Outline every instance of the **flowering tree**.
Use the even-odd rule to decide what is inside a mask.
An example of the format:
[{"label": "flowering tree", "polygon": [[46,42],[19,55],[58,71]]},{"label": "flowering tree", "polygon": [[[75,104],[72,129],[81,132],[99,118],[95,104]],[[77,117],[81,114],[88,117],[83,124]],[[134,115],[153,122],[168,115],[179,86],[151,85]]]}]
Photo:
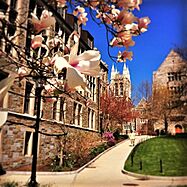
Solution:
[{"label": "flowering tree", "polygon": [[[108,119],[110,123],[114,122],[121,125],[125,122],[131,121],[135,117],[134,114],[135,114],[133,111],[133,106],[130,100],[129,100],[125,97],[115,97],[114,95],[106,94],[107,95],[102,95],[101,98],[100,104],[104,119]],[[109,130],[107,126],[107,124],[105,124],[104,128],[105,130]],[[113,129],[117,129],[116,125],[115,127],[114,125]]]},{"label": "flowering tree", "polygon": [[[92,18],[96,23],[100,24],[104,24],[107,32],[107,38],[109,47],[120,47],[124,49],[118,53],[117,58],[117,62],[125,62],[127,58],[128,60],[132,60],[132,53],[129,49],[129,47],[136,45],[132,38],[139,35],[147,30],[148,24],[150,23],[150,19],[147,17],[139,18],[134,15],[133,12],[135,9],[140,10],[140,5],[142,4],[142,0],[115,0],[99,1],[95,0],[85,1],[69,1],[64,0],[59,2],[61,6],[69,6],[71,3],[71,9],[73,9],[73,14],[78,17],[78,24],[86,24],[86,21],[88,21],[86,10],[87,12],[88,10]],[[110,57],[116,60],[116,58],[110,55],[110,51],[108,47],[108,50]]]}]

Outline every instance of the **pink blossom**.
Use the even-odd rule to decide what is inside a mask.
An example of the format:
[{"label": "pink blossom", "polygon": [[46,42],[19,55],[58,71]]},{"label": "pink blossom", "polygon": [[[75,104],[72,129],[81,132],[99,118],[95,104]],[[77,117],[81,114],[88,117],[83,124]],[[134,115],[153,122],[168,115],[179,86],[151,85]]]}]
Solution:
[{"label": "pink blossom", "polygon": [[40,16],[40,21],[38,18],[35,14],[31,13],[32,17],[32,23],[36,32],[37,33],[43,30],[48,28],[49,27],[54,26],[56,21],[54,17],[52,17],[52,13],[46,10],[45,9],[42,13],[41,18]]},{"label": "pink blossom", "polygon": [[23,76],[27,75],[28,71],[26,67],[21,67],[18,69],[18,73],[19,77],[23,77]]},{"label": "pink blossom", "polygon": [[138,26],[141,32],[143,32],[147,31],[148,24],[151,22],[149,18],[147,17],[142,17],[144,18],[140,18],[138,21]]},{"label": "pink blossom", "polygon": [[79,25],[83,24],[86,25],[86,23],[88,20],[87,16],[86,18],[87,14],[88,13],[81,13],[78,17],[78,25]]},{"label": "pink blossom", "polygon": [[71,47],[69,55],[65,55],[62,57],[58,57],[58,56],[53,59],[54,61],[54,73],[57,75],[61,73],[62,73],[64,69],[66,73],[65,77],[66,79],[67,87],[70,89],[75,89],[78,87],[82,87],[80,88],[86,89],[86,81],[84,77],[81,73],[90,75],[95,76],[99,75],[100,69],[100,65],[99,67],[100,59],[100,55],[99,51],[91,50],[86,51],[79,55],[77,55],[78,51],[79,41],[79,37],[74,37],[73,35],[77,36],[74,32],[72,36],[71,34],[71,38],[74,38],[75,44]]},{"label": "pink blossom", "polygon": [[117,61],[120,62],[124,62],[127,60],[125,59],[132,60],[133,53],[128,51],[123,51],[121,54],[121,50],[120,52],[119,50],[118,57]]},{"label": "pink blossom", "polygon": [[35,35],[31,42],[31,46],[34,50],[35,49],[39,47],[41,47],[43,39],[44,38],[40,35],[36,35],[36,37]]},{"label": "pink blossom", "polygon": [[99,1],[95,0],[90,0],[89,2],[89,6],[93,7],[91,8],[95,8],[101,3]]},{"label": "pink blossom", "polygon": [[81,13],[81,14],[85,12],[85,9],[83,7],[77,6],[73,12],[73,15],[76,16],[80,13]]},{"label": "pink blossom", "polygon": [[118,16],[117,20],[121,22],[119,23],[123,24],[121,25],[130,24],[137,20],[137,18],[130,12],[126,10],[122,10]]},{"label": "pink blossom", "polygon": [[57,1],[61,7],[64,7],[66,4],[66,0],[57,0]]},{"label": "pink blossom", "polygon": [[123,8],[126,9],[134,10],[136,7],[137,10],[141,9],[139,7],[140,4],[142,4],[142,0],[118,0],[117,4],[118,6]]}]

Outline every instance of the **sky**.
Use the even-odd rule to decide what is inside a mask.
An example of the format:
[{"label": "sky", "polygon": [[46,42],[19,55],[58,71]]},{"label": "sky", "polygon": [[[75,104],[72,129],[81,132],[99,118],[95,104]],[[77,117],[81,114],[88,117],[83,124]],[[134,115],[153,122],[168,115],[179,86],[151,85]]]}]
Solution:
[{"label": "sky", "polygon": [[[139,17],[143,17],[148,16],[151,20],[148,31],[139,36],[133,38],[136,43],[135,46],[131,47],[133,54],[133,61],[127,61],[127,66],[129,67],[131,78],[131,83],[134,88],[137,88],[141,83],[141,82],[146,80],[152,83],[152,77],[153,71],[156,71],[160,65],[164,60],[168,54],[171,49],[177,47],[187,47],[187,0],[144,0],[140,7],[140,11],[134,11],[135,16]],[[100,51],[102,56],[102,60],[108,64],[109,72],[109,76],[111,69],[113,62],[110,58],[107,53],[107,46],[106,35],[105,31],[103,27],[99,27],[91,21],[88,21],[86,27],[87,30],[91,33],[94,38],[94,43],[96,48]],[[123,63],[114,63],[120,73],[122,73],[123,67]],[[117,54],[118,49],[113,49],[113,53]]]}]

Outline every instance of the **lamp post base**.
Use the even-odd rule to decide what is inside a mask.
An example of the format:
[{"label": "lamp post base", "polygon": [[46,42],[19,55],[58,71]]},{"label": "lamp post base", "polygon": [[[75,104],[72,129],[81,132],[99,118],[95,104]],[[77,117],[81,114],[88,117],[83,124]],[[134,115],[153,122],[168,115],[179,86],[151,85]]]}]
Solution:
[{"label": "lamp post base", "polygon": [[30,180],[29,184],[28,182],[28,187],[38,187],[39,185],[40,184],[35,181],[37,180]]}]

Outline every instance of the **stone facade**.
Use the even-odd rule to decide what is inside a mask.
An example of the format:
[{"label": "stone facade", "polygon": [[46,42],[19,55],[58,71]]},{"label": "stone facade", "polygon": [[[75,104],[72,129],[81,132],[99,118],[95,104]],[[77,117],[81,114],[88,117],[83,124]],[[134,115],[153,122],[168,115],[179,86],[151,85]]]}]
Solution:
[{"label": "stone facade", "polygon": [[112,68],[111,74],[110,89],[112,90],[116,97],[124,97],[124,96],[130,99],[131,99],[131,83],[129,70],[125,63],[124,62],[123,73],[121,74],[117,71],[118,70],[114,68],[114,64]]},{"label": "stone facade", "polygon": [[[22,167],[31,165],[32,161],[32,151],[27,149],[32,149],[32,142],[28,143],[26,133],[30,133],[30,134],[34,133],[33,125],[35,122],[35,117],[27,116],[23,114],[11,113],[10,111],[7,122],[2,129],[2,160],[2,164],[4,168],[8,170]],[[87,141],[87,147],[93,148],[94,142],[100,142],[100,137],[96,131],[89,130],[86,128],[75,127],[74,125],[70,125],[64,126],[63,123],[54,123],[54,121],[46,120],[41,119],[40,127],[39,131],[43,132],[39,134],[38,151],[38,166],[44,166],[49,164],[55,156],[60,154],[59,150],[60,146],[59,139],[57,136],[47,136],[46,133],[51,135],[61,133],[68,133],[63,137],[62,135],[62,142],[65,138],[68,139],[68,144],[69,154],[71,151],[69,150],[75,151],[72,149],[83,149],[80,144],[78,145],[80,141]],[[79,141],[75,140],[79,137]],[[25,145],[30,143],[31,145]],[[32,136],[30,140],[32,141]]]},{"label": "stone facade", "polygon": [[[186,51],[182,49],[178,49],[174,50],[171,50],[170,52],[158,69],[158,70],[153,73],[153,94],[155,90],[161,86],[164,86],[169,91],[168,93],[169,101],[168,106],[170,106],[168,110],[170,110],[168,113],[168,132],[172,134],[175,134],[181,132],[186,132],[187,130],[187,112],[186,114],[187,108],[187,64]],[[164,121],[160,119],[161,120],[156,120],[154,124],[154,129],[158,131],[164,130],[163,123],[164,125]],[[153,95],[153,101],[154,99],[154,93]]]},{"label": "stone facade", "polygon": [[[128,100],[131,100],[131,84],[130,73],[128,68],[126,64],[124,62],[123,72],[121,75],[114,66],[113,64],[111,72],[111,78],[109,86],[110,88],[110,92],[111,90],[113,94],[114,92],[115,97],[124,97]],[[135,130],[135,123],[133,119],[132,121],[124,123],[122,127],[122,134],[127,134],[133,130]]]},{"label": "stone facade", "polygon": [[[90,148],[94,146],[94,142],[100,141],[100,128],[99,101],[100,91],[104,89],[107,85],[108,67],[102,60],[100,64],[102,75],[101,77],[86,76],[88,87],[91,91],[90,93],[82,90],[70,94],[68,93],[63,93],[56,99],[45,98],[45,92],[42,92],[42,100],[40,109],[41,115],[39,132],[40,131],[38,146],[38,165],[46,165],[48,161],[51,161],[55,156],[60,154],[58,146],[59,144],[59,137],[66,137],[68,140],[68,147],[71,152],[76,151],[79,147],[80,154],[85,152],[84,148]],[[4,99],[0,104],[1,109],[8,111],[8,117],[0,132],[1,140],[0,161],[5,169],[11,169],[23,166],[30,165],[32,161],[32,152],[34,131],[34,126],[36,122],[37,102],[37,89],[36,82],[31,79],[16,79],[13,85]],[[56,26],[56,27],[64,30],[62,38],[65,40],[69,37],[70,33],[75,29],[81,33],[81,28],[77,26],[76,19],[71,15],[67,14],[59,9],[58,10],[62,23]],[[6,56],[1,56],[0,73],[0,81],[11,74],[16,74],[17,67],[10,62],[6,60]],[[80,52],[94,48],[94,39],[88,31],[82,31],[80,42]],[[28,7],[37,6],[33,9],[36,11],[42,7],[35,5],[35,1],[17,1],[17,4],[13,7],[18,13],[18,18],[22,15],[24,10],[26,17],[28,14]],[[30,34],[23,32],[20,38],[17,38],[17,43],[28,46]],[[0,46],[2,51],[6,51],[6,45],[1,41]],[[14,57],[14,50],[10,50],[10,54]],[[65,132],[65,136],[51,136],[60,134],[63,135]],[[25,22],[25,26],[28,27],[27,22]],[[8,6],[12,2],[8,1]],[[22,32],[18,30],[15,32]]]},{"label": "stone facade", "polygon": [[139,117],[137,118],[136,119],[136,132],[139,134],[148,134],[148,118],[146,108],[147,110],[147,102],[145,98],[142,98],[135,108],[135,110],[139,113]]}]

